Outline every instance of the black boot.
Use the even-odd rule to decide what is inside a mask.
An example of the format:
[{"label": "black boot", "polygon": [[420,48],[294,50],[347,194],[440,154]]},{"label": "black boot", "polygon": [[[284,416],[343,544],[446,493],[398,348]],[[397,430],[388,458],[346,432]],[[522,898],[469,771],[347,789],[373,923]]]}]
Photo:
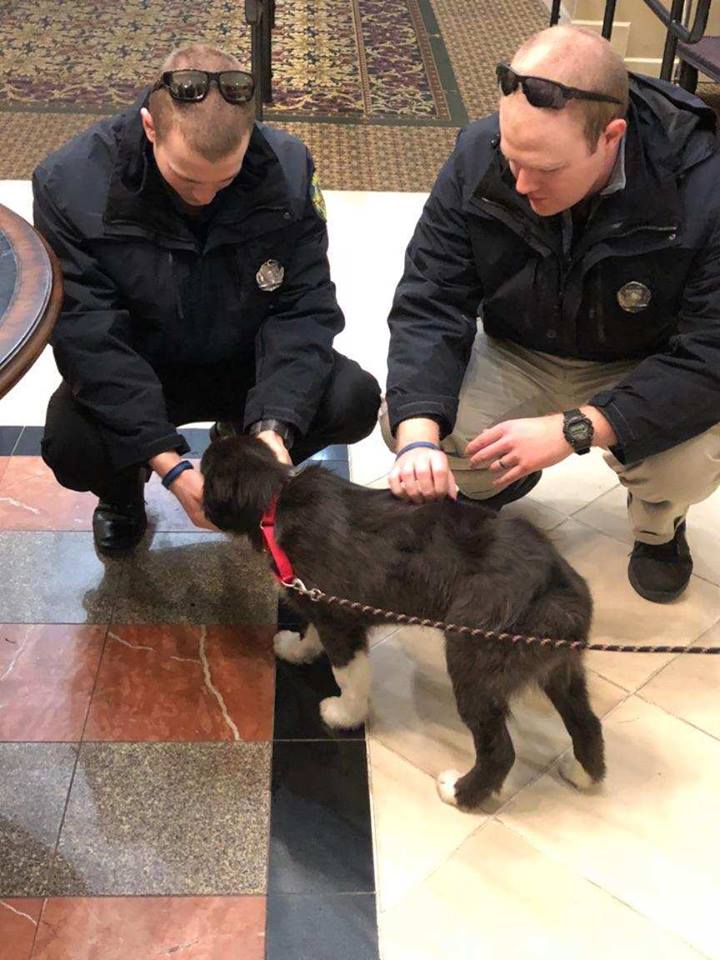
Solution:
[{"label": "black boot", "polygon": [[144,497],[144,485],[149,472],[143,467],[138,470],[137,479],[132,478],[129,493],[130,499],[123,497],[101,498],[93,514],[93,535],[96,548],[100,553],[111,554],[132,549],[139,543],[145,532],[147,525]]},{"label": "black boot", "polygon": [[693,564],[685,533],[685,520],[677,526],[672,540],[664,544],[653,545],[635,541],[628,568],[628,576],[631,584],[637,593],[644,598],[654,602],[665,603],[673,601],[683,593],[687,586],[693,568]]},{"label": "black boot", "polygon": [[469,497],[461,493],[458,494],[458,502],[469,503],[485,507],[495,512],[499,512],[502,507],[527,495],[538,483],[542,475],[542,471],[536,471],[511,484],[497,494],[487,499],[477,499]]}]

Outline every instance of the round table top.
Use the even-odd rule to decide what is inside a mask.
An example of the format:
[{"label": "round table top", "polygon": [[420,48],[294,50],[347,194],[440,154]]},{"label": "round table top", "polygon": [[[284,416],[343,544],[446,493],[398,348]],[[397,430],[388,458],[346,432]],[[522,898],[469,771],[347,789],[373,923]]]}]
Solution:
[{"label": "round table top", "polygon": [[62,299],[62,278],[56,259],[43,239],[31,225],[7,208],[0,204],[0,398],[19,381],[39,355],[47,342],[60,310]]}]

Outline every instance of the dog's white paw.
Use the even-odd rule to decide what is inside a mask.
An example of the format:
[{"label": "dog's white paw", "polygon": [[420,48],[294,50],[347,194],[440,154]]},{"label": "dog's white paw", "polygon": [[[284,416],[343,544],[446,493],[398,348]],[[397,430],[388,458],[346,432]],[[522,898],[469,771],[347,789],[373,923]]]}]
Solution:
[{"label": "dog's white paw", "polygon": [[349,702],[342,697],[335,696],[326,698],[320,702],[320,713],[323,720],[329,727],[343,729],[351,729],[362,725],[367,717],[367,706]]},{"label": "dog's white paw", "polygon": [[275,653],[278,658],[284,661],[296,664],[309,663],[316,659],[322,650],[320,642],[314,627],[309,627],[306,634],[303,638],[299,633],[287,630],[280,631],[274,636],[273,643]]},{"label": "dog's white paw", "polygon": [[559,772],[562,778],[578,789],[586,791],[596,786],[595,782],[585,770],[572,753],[562,758],[559,767]]},{"label": "dog's white paw", "polygon": [[455,787],[457,782],[462,776],[460,772],[454,769],[450,769],[442,772],[437,778],[436,783],[438,793],[442,801],[450,805],[457,806],[457,800],[455,792]]}]

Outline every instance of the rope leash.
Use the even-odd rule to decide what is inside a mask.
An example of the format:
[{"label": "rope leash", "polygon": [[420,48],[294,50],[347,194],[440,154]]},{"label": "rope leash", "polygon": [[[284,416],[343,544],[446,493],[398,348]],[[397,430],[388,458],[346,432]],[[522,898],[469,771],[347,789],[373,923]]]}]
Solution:
[{"label": "rope leash", "polygon": [[589,644],[585,642],[493,631],[413,616],[326,594],[318,588],[308,588],[301,579],[294,577],[291,581],[284,579],[280,580],[281,585],[288,590],[309,598],[312,602],[339,606],[357,613],[381,617],[386,620],[406,625],[418,625],[469,636],[508,641],[516,645],[521,644],[527,645],[538,644],[543,647],[562,648],[577,650],[596,650],[605,652],[720,655],[720,647],[609,644],[593,643]]}]

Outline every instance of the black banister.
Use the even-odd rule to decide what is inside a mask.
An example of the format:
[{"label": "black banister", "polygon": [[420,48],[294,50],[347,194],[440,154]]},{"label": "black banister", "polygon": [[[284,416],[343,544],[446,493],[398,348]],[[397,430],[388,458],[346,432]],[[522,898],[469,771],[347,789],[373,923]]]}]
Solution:
[{"label": "black banister", "polygon": [[[711,0],[698,0],[693,25],[689,31],[682,23],[682,9],[685,3],[673,1],[670,11],[658,0],[644,0],[645,3],[667,28],[676,40],[691,44],[697,43],[703,37],[708,21]],[[679,6],[679,13],[672,13]]]}]

